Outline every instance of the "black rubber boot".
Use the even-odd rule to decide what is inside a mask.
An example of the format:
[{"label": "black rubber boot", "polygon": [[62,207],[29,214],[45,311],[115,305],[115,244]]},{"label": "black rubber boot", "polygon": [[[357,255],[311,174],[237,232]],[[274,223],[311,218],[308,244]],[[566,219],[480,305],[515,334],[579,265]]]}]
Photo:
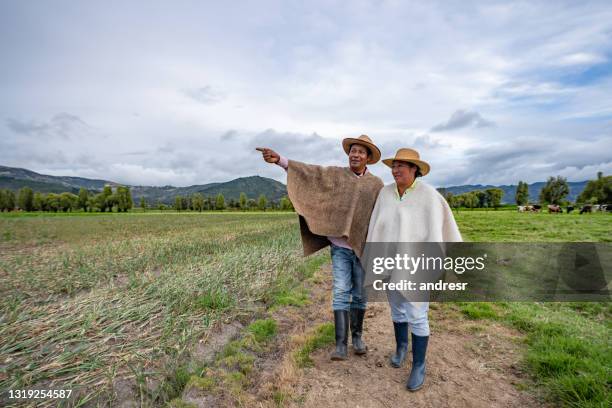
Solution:
[{"label": "black rubber boot", "polygon": [[345,360],[348,358],[347,347],[348,332],[349,316],[349,312],[345,310],[334,310],[335,332],[336,343],[336,347],[335,351],[331,355],[331,360]]},{"label": "black rubber boot", "polygon": [[417,336],[412,333],[412,344],[413,362],[411,372],[406,386],[409,391],[418,391],[423,385],[425,380],[426,370],[426,355],[428,340],[429,336]]},{"label": "black rubber boot", "polygon": [[365,309],[350,309],[350,326],[352,341],[352,345],[356,355],[363,355],[367,353],[367,347],[365,343],[362,339],[363,328],[363,324],[365,313]]},{"label": "black rubber boot", "polygon": [[401,367],[405,361],[408,349],[408,323],[406,322],[396,323],[398,322],[393,322],[395,335],[396,345],[396,352],[390,359],[391,366],[397,368]]}]

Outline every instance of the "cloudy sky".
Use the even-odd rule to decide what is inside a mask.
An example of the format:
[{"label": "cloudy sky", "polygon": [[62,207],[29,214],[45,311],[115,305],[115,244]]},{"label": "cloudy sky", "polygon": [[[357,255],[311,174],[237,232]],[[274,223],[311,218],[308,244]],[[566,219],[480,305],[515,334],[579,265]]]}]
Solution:
[{"label": "cloudy sky", "polygon": [[[340,145],[342,138],[366,133],[380,146],[384,156],[392,156],[398,147],[414,147],[433,167],[426,179],[435,186],[474,183],[503,184],[540,181],[557,174],[574,181],[594,178],[598,170],[612,175],[612,4],[608,1],[533,2],[281,1],[222,2],[204,1],[66,1],[1,0],[0,8],[0,165],[21,167],[47,174],[101,178],[129,184],[186,186],[257,174],[284,181],[283,170],[263,162],[253,147],[266,145],[293,159],[328,165],[348,164]],[[390,183],[389,170],[380,163],[370,169]]]}]

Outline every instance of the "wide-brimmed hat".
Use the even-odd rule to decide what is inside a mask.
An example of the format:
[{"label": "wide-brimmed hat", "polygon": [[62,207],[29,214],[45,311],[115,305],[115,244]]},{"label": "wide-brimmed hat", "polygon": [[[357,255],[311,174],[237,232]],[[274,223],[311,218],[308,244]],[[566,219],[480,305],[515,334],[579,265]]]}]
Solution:
[{"label": "wide-brimmed hat", "polygon": [[398,161],[409,162],[417,165],[420,170],[422,175],[424,176],[430,172],[430,166],[427,162],[420,160],[419,153],[415,150],[408,148],[401,148],[396,152],[395,157],[386,159],[383,160],[383,163],[389,167],[393,167],[392,166],[393,161]]},{"label": "wide-brimmed hat", "polygon": [[371,157],[366,164],[374,164],[380,160],[381,154],[380,150],[378,148],[371,140],[367,135],[362,135],[357,138],[346,138],[342,141],[342,145],[347,155],[348,155],[350,150],[350,146],[354,144],[358,144],[367,147],[371,153]]}]

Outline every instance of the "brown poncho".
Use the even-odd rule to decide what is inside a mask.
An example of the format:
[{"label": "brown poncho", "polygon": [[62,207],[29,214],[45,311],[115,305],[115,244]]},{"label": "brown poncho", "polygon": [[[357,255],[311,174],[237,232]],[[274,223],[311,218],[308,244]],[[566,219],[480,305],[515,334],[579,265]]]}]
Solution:
[{"label": "brown poncho", "polygon": [[330,244],[326,236],[337,237],[345,237],[357,256],[361,257],[367,234],[370,216],[378,194],[383,185],[383,181],[368,172],[359,178],[347,167],[327,167],[312,165],[290,160],[288,164],[287,187],[289,197],[300,219],[300,226],[304,256],[311,254]]}]

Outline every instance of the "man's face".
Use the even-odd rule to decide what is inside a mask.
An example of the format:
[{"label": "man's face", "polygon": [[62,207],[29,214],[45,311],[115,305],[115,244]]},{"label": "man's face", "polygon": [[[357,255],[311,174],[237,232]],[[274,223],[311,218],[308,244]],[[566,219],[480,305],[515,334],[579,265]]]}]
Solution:
[{"label": "man's face", "polygon": [[349,154],[349,166],[353,171],[361,173],[365,169],[369,156],[367,148],[361,145],[353,144],[350,149]]},{"label": "man's face", "polygon": [[407,186],[411,185],[414,180],[416,176],[417,166],[407,162],[399,161],[393,161],[392,166],[392,174],[397,185],[403,186]]}]

